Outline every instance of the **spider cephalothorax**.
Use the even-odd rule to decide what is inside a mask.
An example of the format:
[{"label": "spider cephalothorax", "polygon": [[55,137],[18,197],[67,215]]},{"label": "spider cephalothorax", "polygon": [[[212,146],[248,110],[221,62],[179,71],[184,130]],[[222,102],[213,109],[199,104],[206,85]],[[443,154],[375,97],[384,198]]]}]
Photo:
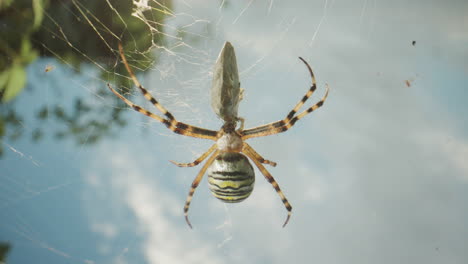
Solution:
[{"label": "spider cephalothorax", "polygon": [[[194,167],[206,159],[207,160],[192,183],[184,208],[184,213],[187,224],[192,227],[188,219],[188,211],[194,193],[205,173],[208,174],[208,182],[210,190],[214,196],[224,202],[232,203],[244,201],[252,192],[255,180],[254,171],[249,159],[254,163],[267,180],[276,190],[288,212],[283,228],[290,219],[292,208],[274,178],[262,164],[276,166],[276,163],[265,159],[260,155],[249,145],[244,141],[250,138],[266,136],[280,133],[288,130],[300,119],[323,105],[328,95],[328,85],[324,96],[320,101],[298,114],[297,112],[314,92],[316,88],[316,81],[311,68],[307,62],[299,56],[299,59],[306,65],[312,80],[312,85],[304,96],[288,114],[285,119],[268,124],[244,130],[244,119],[237,115],[239,103],[242,96],[238,74],[237,65],[234,49],[230,43],[226,42],[216,62],[213,74],[213,84],[211,90],[211,105],[215,113],[225,122],[219,131],[201,128],[179,122],[141,85],[127,62],[122,46],[119,44],[120,55],[127,70],[134,83],[148,100],[165,116],[163,118],[133,103],[121,95],[108,84],[109,89],[124,102],[135,110],[164,124],[175,133],[191,137],[208,139],[216,141],[209,149],[193,162],[189,163],[183,163],[171,162],[180,167]],[[238,121],[241,126],[236,130]]]},{"label": "spider cephalothorax", "polygon": [[243,147],[243,142],[241,136],[235,131],[228,133],[224,133],[220,136],[216,142],[217,149],[223,152],[241,152]]}]

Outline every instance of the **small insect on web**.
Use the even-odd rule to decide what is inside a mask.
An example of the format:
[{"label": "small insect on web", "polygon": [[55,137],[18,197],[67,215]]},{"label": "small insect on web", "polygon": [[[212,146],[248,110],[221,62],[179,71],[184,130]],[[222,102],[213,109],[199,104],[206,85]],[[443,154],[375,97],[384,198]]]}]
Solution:
[{"label": "small insect on web", "polygon": [[218,131],[198,127],[177,121],[174,116],[159,103],[140,83],[127,62],[122,45],[118,44],[121,58],[131,78],[147,100],[151,102],[161,113],[164,117],[153,113],[133,103],[117,92],[108,83],[108,88],[117,96],[133,109],[164,124],[169,129],[175,133],[191,137],[208,139],[216,141],[209,149],[193,162],[185,163],[171,162],[180,167],[193,167],[207,160],[193,181],[184,208],[184,213],[187,224],[193,228],[188,218],[188,210],[195,191],[204,175],[208,174],[209,187],[213,195],[220,200],[227,203],[235,203],[243,201],[252,193],[255,180],[254,170],[248,159],[250,158],[267,180],[274,187],[288,212],[283,228],[288,222],[291,215],[292,207],[273,177],[262,164],[267,164],[274,167],[276,163],[265,159],[244,141],[250,138],[266,136],[285,132],[304,116],[321,107],[324,103],[328,95],[328,85],[322,99],[302,112],[297,114],[299,110],[316,89],[316,81],[312,69],[303,58],[298,57],[306,66],[310,74],[312,81],[311,87],[303,97],[288,114],[285,119],[244,130],[244,119],[238,116],[238,107],[242,96],[239,79],[236,58],[233,46],[227,41],[220,53],[214,68],[213,81],[211,91],[211,106],[218,117],[225,122]]}]

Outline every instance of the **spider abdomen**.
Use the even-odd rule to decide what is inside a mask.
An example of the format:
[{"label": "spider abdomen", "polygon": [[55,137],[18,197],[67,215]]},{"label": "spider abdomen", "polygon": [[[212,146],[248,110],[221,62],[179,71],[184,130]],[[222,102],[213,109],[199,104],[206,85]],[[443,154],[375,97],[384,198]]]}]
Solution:
[{"label": "spider abdomen", "polygon": [[216,157],[215,161],[212,164],[207,170],[209,187],[213,195],[220,200],[227,203],[235,203],[243,201],[250,195],[253,190],[255,179],[254,170],[246,156],[236,152],[225,152]]}]

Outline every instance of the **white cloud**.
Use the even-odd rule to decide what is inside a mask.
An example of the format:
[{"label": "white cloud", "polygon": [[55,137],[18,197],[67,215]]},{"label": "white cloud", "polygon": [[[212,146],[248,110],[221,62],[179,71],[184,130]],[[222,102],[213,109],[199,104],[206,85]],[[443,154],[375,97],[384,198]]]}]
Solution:
[{"label": "white cloud", "polygon": [[[112,194],[101,201],[94,198],[92,206],[99,206],[102,202],[108,205],[100,208],[100,213],[90,216],[91,221],[96,221],[95,217],[100,220],[92,225],[94,230],[103,235],[106,239],[105,244],[112,244],[118,229],[115,225],[123,225],[119,228],[141,235],[141,248],[135,244],[123,251],[143,250],[147,263],[222,263],[221,259],[212,245],[204,242],[195,231],[190,230],[185,224],[181,225],[181,221],[173,222],[173,219],[182,219],[181,208],[181,199],[176,199],[170,192],[162,190],[162,185],[155,179],[147,178],[143,168],[148,169],[148,159],[132,159],[128,152],[122,151],[114,151],[113,154],[106,153],[106,157],[112,161],[108,164],[97,163],[94,171],[102,178],[100,182],[105,183],[99,186],[89,185],[95,190],[89,192],[106,192]],[[133,217],[126,216],[120,219],[115,219],[111,208],[121,207],[118,211],[130,213]],[[132,263],[123,256],[128,253],[124,252],[118,258],[121,263]],[[112,224],[103,224],[103,218],[108,221],[117,221]],[[118,147],[113,145],[114,150]]]},{"label": "white cloud", "polygon": [[95,222],[97,223],[92,223],[92,225],[91,227],[93,231],[98,233],[105,237],[106,239],[110,239],[114,238],[117,234],[117,230],[116,226],[110,223],[99,223]]},{"label": "white cloud", "polygon": [[[163,187],[162,181],[147,176],[172,165],[165,163],[162,167],[135,156],[113,154],[112,177],[98,182],[110,182],[115,201],[127,205],[143,238],[143,249],[148,262],[173,263],[221,262],[222,258],[250,263],[314,262],[325,263],[394,263],[411,256],[409,263],[439,263],[443,260],[467,259],[466,251],[459,249],[459,245],[466,244],[466,194],[459,185],[466,181],[468,144],[465,136],[459,136],[451,116],[442,113],[435,121],[432,116],[434,107],[431,91],[435,91],[434,81],[444,77],[417,64],[431,56],[426,40],[443,39],[445,25],[437,24],[437,32],[428,32],[412,47],[413,31],[407,29],[414,26],[405,19],[426,19],[427,13],[401,8],[397,16],[390,15],[389,10],[377,3],[377,10],[367,9],[360,29],[359,24],[360,5],[348,7],[335,3],[315,40],[313,49],[309,49],[308,42],[314,33],[307,17],[319,18],[323,11],[306,8],[289,9],[287,16],[280,16],[285,11],[275,4],[276,10],[263,23],[275,26],[296,19],[289,32],[280,27],[271,27],[260,33],[265,26],[252,24],[259,11],[254,6],[234,25],[226,25],[226,32],[216,31],[244,45],[236,46],[237,56],[250,55],[237,60],[255,62],[264,57],[263,63],[273,65],[274,70],[261,80],[250,78],[251,92],[256,87],[266,87],[258,94],[250,93],[243,107],[248,119],[276,120],[282,117],[271,116],[291,95],[290,91],[307,85],[278,72],[291,71],[289,56],[305,55],[321,58],[314,63],[320,65],[318,81],[332,83],[330,95],[324,107],[298,123],[293,132],[258,140],[258,153],[279,163],[277,168],[269,168],[293,206],[293,215],[286,229],[280,228],[287,213],[276,193],[258,171],[255,191],[248,200],[238,205],[226,205],[226,213],[220,201],[206,199],[207,188],[202,183],[197,191],[198,204],[209,203],[204,225],[213,227],[204,234],[192,232],[170,220],[180,218],[183,199]],[[270,88],[280,89],[276,82],[282,77],[288,84],[281,86],[284,97],[272,99],[270,108],[254,111],[264,97],[270,99]],[[175,146],[158,144],[157,156],[152,149],[134,151],[145,157],[152,155],[160,157]],[[423,70],[416,86],[405,87],[404,80]],[[176,174],[191,175],[197,169],[187,170]],[[180,150],[184,147],[174,139],[170,144],[178,143],[175,149]],[[444,50],[456,57],[459,50]],[[446,105],[436,110],[446,112]]]},{"label": "white cloud", "polygon": [[426,129],[414,135],[414,140],[419,143],[421,148],[427,152],[433,154],[434,164],[433,166],[444,166],[442,170],[446,170],[448,166],[452,169],[446,173],[452,174],[461,180],[468,181],[468,141],[464,138],[457,137],[456,134],[448,129],[443,130],[443,129],[438,128],[436,129]]}]

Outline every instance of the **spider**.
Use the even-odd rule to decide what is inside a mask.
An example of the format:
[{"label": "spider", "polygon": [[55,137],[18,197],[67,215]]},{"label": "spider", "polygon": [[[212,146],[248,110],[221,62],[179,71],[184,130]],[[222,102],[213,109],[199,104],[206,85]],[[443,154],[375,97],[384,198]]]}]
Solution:
[{"label": "spider", "polygon": [[184,206],[184,214],[188,227],[193,228],[188,218],[188,210],[195,191],[205,173],[208,174],[208,184],[213,195],[220,200],[227,203],[235,203],[243,201],[251,194],[255,180],[254,170],[248,159],[250,158],[266,179],[273,187],[280,197],[288,213],[287,217],[283,225],[284,228],[291,217],[292,207],[271,174],[262,164],[266,164],[275,167],[277,163],[265,159],[244,141],[251,138],[267,136],[284,132],[291,128],[297,121],[323,105],[328,95],[329,88],[327,84],[325,94],[320,101],[298,114],[299,110],[316,89],[316,81],[312,69],[303,58],[298,57],[306,66],[310,74],[312,81],[311,87],[284,119],[278,121],[248,129],[244,129],[244,119],[237,116],[238,104],[242,97],[238,75],[237,64],[234,49],[230,43],[226,42],[216,62],[213,77],[213,82],[211,90],[211,104],[214,111],[225,122],[218,131],[198,127],[177,121],[174,116],[155,99],[139,82],[128,63],[121,44],[119,42],[119,53],[125,67],[134,83],[139,89],[147,100],[151,102],[165,117],[157,115],[131,102],[107,84],[108,88],[119,98],[136,111],[162,123],[169,129],[175,133],[186,136],[214,140],[214,144],[196,160],[190,163],[171,162],[180,167],[193,167],[207,160],[193,181]]}]

